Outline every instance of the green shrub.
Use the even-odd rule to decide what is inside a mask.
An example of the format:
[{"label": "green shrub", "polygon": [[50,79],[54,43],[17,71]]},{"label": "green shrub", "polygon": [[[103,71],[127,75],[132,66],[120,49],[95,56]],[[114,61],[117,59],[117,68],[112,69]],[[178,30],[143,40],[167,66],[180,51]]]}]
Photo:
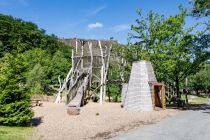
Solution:
[{"label": "green shrub", "polygon": [[30,109],[30,103],[26,101],[19,101],[21,102],[17,102],[1,105],[0,106],[0,124],[3,125],[7,125],[14,126],[12,125],[19,126],[23,126],[30,125],[33,114],[33,113]]}]

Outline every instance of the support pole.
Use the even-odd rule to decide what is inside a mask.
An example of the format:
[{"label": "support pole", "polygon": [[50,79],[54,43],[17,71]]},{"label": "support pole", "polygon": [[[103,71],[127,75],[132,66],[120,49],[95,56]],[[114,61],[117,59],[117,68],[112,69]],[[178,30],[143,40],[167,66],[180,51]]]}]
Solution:
[{"label": "support pole", "polygon": [[100,104],[104,103],[103,102],[103,69],[104,69],[102,65],[101,70],[101,75],[100,88]]},{"label": "support pole", "polygon": [[101,69],[101,73],[100,88],[100,104],[104,103],[103,102],[104,90],[104,72],[105,66],[103,52],[101,44],[101,41],[100,40],[98,41],[101,53],[102,65]]},{"label": "support pole", "polygon": [[112,46],[112,44],[109,48],[107,62],[106,67],[104,69],[104,98],[103,96],[104,100],[105,102],[106,94],[106,88],[107,78],[109,66],[110,57]]},{"label": "support pole", "polygon": [[91,56],[90,68],[90,72],[89,70],[90,74],[89,82],[90,80],[89,85],[90,87],[92,83],[92,77],[93,63],[93,56],[92,47],[92,43],[88,42],[89,49]]},{"label": "support pole", "polygon": [[82,49],[81,56],[82,56],[81,61],[81,70],[83,70],[84,64],[83,65],[84,61],[83,63],[84,53],[84,41],[82,41],[82,47],[81,45]]},{"label": "support pole", "polygon": [[78,45],[77,38],[76,41],[76,55],[77,53]]},{"label": "support pole", "polygon": [[[72,49],[72,54],[71,58],[72,64],[72,71],[74,71],[74,64],[75,66],[74,61],[74,49]],[[73,73],[71,76],[70,85],[72,85],[74,81],[73,80]],[[66,80],[67,80],[67,79],[66,78]]]}]

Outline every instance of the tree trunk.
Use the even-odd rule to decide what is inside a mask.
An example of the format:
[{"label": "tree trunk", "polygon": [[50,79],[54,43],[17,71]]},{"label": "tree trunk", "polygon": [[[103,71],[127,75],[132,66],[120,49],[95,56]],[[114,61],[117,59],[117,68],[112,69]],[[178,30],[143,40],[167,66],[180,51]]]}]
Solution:
[{"label": "tree trunk", "polygon": [[199,91],[200,90],[196,89],[196,94],[199,95]]},{"label": "tree trunk", "polygon": [[186,105],[188,105],[188,90],[184,89],[183,92],[185,95]]},{"label": "tree trunk", "polygon": [[177,97],[180,98],[181,98],[181,96],[179,90],[179,79],[177,75],[176,77],[176,82],[175,80],[176,84],[176,89]]},{"label": "tree trunk", "polygon": [[176,78],[176,82],[175,80],[176,84],[176,88],[177,98],[177,106],[180,107],[181,106],[180,102],[181,104],[181,95],[179,91],[179,79],[177,75]]},{"label": "tree trunk", "polygon": [[108,98],[109,102],[111,102],[111,98],[109,86],[107,86],[108,90],[107,88],[108,92],[107,90],[108,94]]},{"label": "tree trunk", "polygon": [[186,105],[188,105],[188,92],[186,92],[185,97],[186,101]]}]

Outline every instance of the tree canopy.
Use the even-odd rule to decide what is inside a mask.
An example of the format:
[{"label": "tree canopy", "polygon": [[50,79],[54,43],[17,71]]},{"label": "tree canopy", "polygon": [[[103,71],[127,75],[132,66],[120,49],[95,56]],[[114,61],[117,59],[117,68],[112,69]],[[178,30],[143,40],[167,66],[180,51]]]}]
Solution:
[{"label": "tree canopy", "polygon": [[208,0],[192,0],[191,2],[193,6],[192,11],[191,9],[191,13],[192,15],[197,17],[208,16],[210,15],[210,1]]},{"label": "tree canopy", "polygon": [[131,28],[134,32],[130,36],[131,41],[135,40],[133,44],[130,44],[130,48],[133,48],[135,53],[133,59],[141,59],[151,61],[154,65],[156,76],[159,81],[171,82],[176,81],[176,87],[178,95],[179,93],[179,87],[180,81],[184,80],[188,76],[198,71],[201,63],[209,59],[210,54],[208,50],[209,48],[209,35],[205,35],[205,31],[202,31],[195,34],[192,32],[196,25],[190,28],[185,28],[185,19],[187,14],[185,9],[180,8],[180,13],[174,16],[171,16],[167,18],[151,11],[150,11],[145,19],[143,16],[141,10],[138,10],[139,17],[136,21],[137,25],[132,25]]},{"label": "tree canopy", "polygon": [[29,123],[33,115],[30,109],[30,95],[35,94],[45,94],[52,95],[55,91],[51,86],[58,84],[57,78],[60,74],[60,78],[64,78],[69,69],[71,65],[69,59],[71,52],[71,47],[67,46],[60,42],[59,42],[57,37],[53,35],[47,35],[44,30],[38,28],[34,23],[23,21],[23,20],[0,14],[0,101],[1,105],[0,110],[0,124],[9,125],[25,125]]}]

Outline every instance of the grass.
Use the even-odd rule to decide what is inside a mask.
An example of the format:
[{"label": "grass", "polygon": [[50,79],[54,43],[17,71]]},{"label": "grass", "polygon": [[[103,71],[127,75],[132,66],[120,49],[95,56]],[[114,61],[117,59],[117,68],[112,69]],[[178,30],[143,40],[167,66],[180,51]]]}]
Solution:
[{"label": "grass", "polygon": [[[205,96],[190,95],[189,95],[188,96],[188,102],[191,104],[205,104],[210,103],[210,98],[208,98]],[[185,100],[185,95],[182,95],[182,100]]]},{"label": "grass", "polygon": [[36,134],[33,128],[31,127],[14,127],[4,126],[0,126],[0,140],[34,140],[39,138],[36,135],[35,137]]}]

